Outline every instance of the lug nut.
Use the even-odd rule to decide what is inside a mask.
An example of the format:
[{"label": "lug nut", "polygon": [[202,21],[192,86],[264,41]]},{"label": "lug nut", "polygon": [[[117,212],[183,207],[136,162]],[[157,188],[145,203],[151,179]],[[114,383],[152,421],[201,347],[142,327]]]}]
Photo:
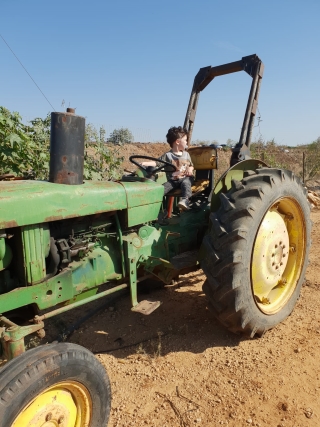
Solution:
[{"label": "lug nut", "polygon": [[50,421],[52,418],[52,413],[49,413],[47,414],[45,419],[47,420],[45,421]]},{"label": "lug nut", "polygon": [[58,420],[58,424],[62,424],[64,420],[64,416],[62,415]]}]

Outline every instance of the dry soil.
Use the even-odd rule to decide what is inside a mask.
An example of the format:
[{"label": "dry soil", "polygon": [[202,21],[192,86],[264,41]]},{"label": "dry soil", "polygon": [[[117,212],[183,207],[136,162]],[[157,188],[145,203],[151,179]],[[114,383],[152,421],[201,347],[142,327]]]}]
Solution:
[{"label": "dry soil", "polygon": [[[182,276],[174,284],[152,292],[152,297],[162,301],[162,305],[151,315],[146,316],[130,311],[130,300],[128,294],[112,301],[71,335],[68,341],[80,344],[94,352],[109,374],[112,386],[112,408],[109,427],[145,426],[154,427],[228,426],[293,427],[320,427],[320,361],[319,357],[320,319],[320,263],[319,259],[320,243],[320,211],[316,210],[311,213],[313,224],[313,242],[308,270],[300,298],[291,316],[260,339],[247,339],[229,332],[218,323],[207,308],[206,298],[202,291],[204,276],[201,270]],[[101,302],[97,302],[52,320],[47,326],[49,337],[62,330]],[[140,300],[147,296],[140,292]]]}]

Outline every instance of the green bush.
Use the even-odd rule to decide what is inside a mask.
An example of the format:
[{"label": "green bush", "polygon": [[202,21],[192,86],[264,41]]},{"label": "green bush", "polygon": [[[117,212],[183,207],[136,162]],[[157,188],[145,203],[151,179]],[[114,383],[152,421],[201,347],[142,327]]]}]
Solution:
[{"label": "green bush", "polygon": [[285,169],[290,169],[290,164],[286,162],[279,160],[278,155],[281,150],[281,147],[277,145],[274,139],[266,141],[259,137],[258,141],[252,143],[250,147],[251,156],[252,158],[264,161],[268,166],[276,168]]},{"label": "green bush", "polygon": [[305,153],[305,166],[304,170],[305,174],[305,181],[307,181],[316,178],[320,173],[320,137],[318,137],[318,138],[306,147],[304,151]]},{"label": "green bush", "polygon": [[48,176],[49,164],[50,123],[50,117],[49,115],[44,119],[37,118],[31,121],[29,126],[23,124],[21,117],[18,112],[11,112],[4,107],[0,107],[0,173],[4,174],[8,173],[21,176],[30,177],[35,177],[40,179],[44,179]]}]

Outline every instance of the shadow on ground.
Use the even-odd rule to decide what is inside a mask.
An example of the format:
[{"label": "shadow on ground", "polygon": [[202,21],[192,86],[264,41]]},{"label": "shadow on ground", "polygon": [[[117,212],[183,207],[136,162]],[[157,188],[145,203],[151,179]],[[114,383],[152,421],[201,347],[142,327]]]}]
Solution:
[{"label": "shadow on ground", "polygon": [[[143,353],[152,356],[165,355],[172,352],[185,351],[195,353],[200,353],[210,347],[233,347],[238,345],[241,337],[228,332],[213,316],[207,308],[207,300],[202,291],[203,274],[201,270],[183,276],[172,285],[146,293],[139,292],[138,300],[149,299],[158,300],[162,302],[161,306],[151,314],[147,316],[131,311],[130,297],[128,293],[110,302],[106,301],[106,306],[85,322],[69,336],[67,340],[84,346],[96,354],[103,353],[108,353],[118,358],[124,358],[132,354]],[[46,323],[46,338],[41,342],[50,342],[56,339],[88,312],[102,305],[100,300],[56,317]]]}]

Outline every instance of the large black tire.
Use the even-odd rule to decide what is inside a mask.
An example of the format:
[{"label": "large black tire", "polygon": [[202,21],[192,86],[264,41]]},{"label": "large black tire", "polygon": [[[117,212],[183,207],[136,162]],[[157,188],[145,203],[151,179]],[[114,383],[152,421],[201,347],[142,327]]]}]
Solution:
[{"label": "large black tire", "polygon": [[36,426],[49,425],[89,427],[104,427],[108,424],[111,402],[111,394],[110,381],[104,368],[90,351],[78,345],[67,343],[58,343],[38,347],[30,350],[7,363],[0,372],[0,427],[21,427],[29,425]]},{"label": "large black tire", "polygon": [[201,265],[207,277],[203,289],[209,300],[209,305],[218,320],[232,332],[241,333],[252,337],[256,334],[261,337],[264,332],[282,322],[292,311],[299,296],[307,265],[311,239],[310,207],[306,195],[306,190],[299,179],[290,171],[276,169],[262,168],[255,171],[246,171],[241,181],[233,180],[231,189],[225,194],[220,194],[221,207],[210,215],[210,232],[205,236],[201,250],[203,259]]}]

